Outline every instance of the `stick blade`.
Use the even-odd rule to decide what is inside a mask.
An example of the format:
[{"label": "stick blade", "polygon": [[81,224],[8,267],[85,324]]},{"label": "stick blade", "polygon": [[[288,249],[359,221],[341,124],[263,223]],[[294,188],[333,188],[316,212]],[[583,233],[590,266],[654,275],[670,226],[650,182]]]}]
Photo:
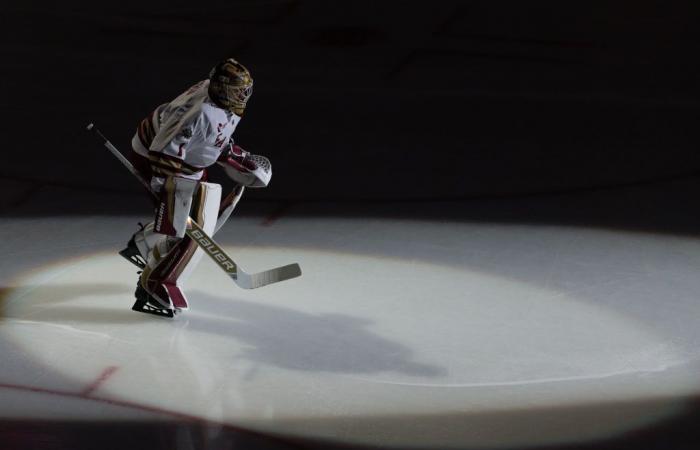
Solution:
[{"label": "stick blade", "polygon": [[241,287],[245,289],[253,289],[294,278],[301,276],[302,273],[299,264],[294,263],[265,271],[251,274],[246,273],[240,270],[240,267],[235,282]]}]

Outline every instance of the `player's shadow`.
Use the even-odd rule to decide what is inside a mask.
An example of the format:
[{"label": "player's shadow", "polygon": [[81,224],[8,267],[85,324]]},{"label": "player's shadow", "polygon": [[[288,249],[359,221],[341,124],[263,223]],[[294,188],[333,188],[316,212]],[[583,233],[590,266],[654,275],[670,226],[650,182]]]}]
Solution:
[{"label": "player's shadow", "polygon": [[234,300],[217,297],[200,292],[193,292],[191,298],[196,300],[198,310],[205,314],[214,313],[234,320],[202,320],[202,316],[193,316],[188,319],[188,329],[217,334],[229,337],[242,344],[245,350],[235,356],[253,362],[295,370],[365,374],[383,372],[395,372],[418,377],[439,377],[448,374],[445,368],[417,361],[412,350],[406,346],[370,331],[372,320],[341,314],[314,314],[286,308],[239,300]]},{"label": "player's shadow", "polygon": [[[192,309],[175,318],[171,324],[173,334],[184,329],[200,333],[213,333],[234,340],[244,348],[243,352],[231,356],[255,363],[280,367],[293,370],[364,374],[390,372],[419,377],[444,377],[447,372],[445,368],[416,361],[414,353],[409,347],[370,331],[371,320],[340,314],[314,314],[292,309],[252,302],[218,297],[197,291],[189,291]],[[3,318],[62,324],[92,330],[95,326],[120,324],[167,325],[170,320],[130,311],[132,303],[131,290],[120,284],[97,283],[93,284],[47,284],[36,287],[30,295],[22,296],[20,290],[0,287],[0,295],[5,298],[0,303]],[[105,296],[123,297],[124,301],[117,304],[104,301]],[[168,339],[167,333],[159,333],[158,339]]]}]

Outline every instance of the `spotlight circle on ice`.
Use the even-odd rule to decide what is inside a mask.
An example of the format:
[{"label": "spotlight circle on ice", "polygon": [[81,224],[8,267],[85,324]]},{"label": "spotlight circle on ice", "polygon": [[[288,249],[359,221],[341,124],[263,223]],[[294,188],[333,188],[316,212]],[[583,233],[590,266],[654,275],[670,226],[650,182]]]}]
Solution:
[{"label": "spotlight circle on ice", "polygon": [[[633,430],[683,411],[683,397],[697,388],[695,315],[697,278],[683,258],[700,253],[697,240],[602,230],[531,226],[291,217],[261,231],[259,218],[243,218],[220,239],[231,242],[264,233],[258,244],[223,247],[258,269],[274,257],[297,257],[307,270],[303,278],[257,290],[238,290],[208,258],[191,277],[193,308],[173,321],[134,314],[122,306],[134,290],[128,276],[135,268],[113,253],[88,254],[82,247],[79,258],[36,268],[31,273],[7,284],[18,287],[5,296],[0,342],[8,346],[8,362],[36,365],[41,379],[16,380],[15,384],[80,393],[110,367],[111,375],[89,398],[79,397],[75,415],[97,400],[193,417],[218,426],[231,424],[259,432],[399,448],[510,447],[600,439]],[[660,317],[657,299],[669,291],[654,278],[672,269],[674,297],[665,300],[675,306]],[[109,236],[135,220],[130,217],[98,221],[100,231]],[[112,419],[120,413],[104,407],[98,417]],[[430,247],[412,236],[435,236]],[[66,217],[50,224],[62,228],[72,220]],[[354,236],[352,248],[337,236]]]}]

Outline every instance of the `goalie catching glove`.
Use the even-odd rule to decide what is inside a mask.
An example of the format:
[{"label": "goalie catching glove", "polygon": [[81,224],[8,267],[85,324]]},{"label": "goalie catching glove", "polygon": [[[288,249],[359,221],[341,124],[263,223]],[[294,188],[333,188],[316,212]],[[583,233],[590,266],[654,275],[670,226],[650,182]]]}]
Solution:
[{"label": "goalie catching glove", "polygon": [[256,188],[266,187],[269,184],[272,174],[270,161],[266,157],[252,154],[246,151],[239,146],[231,143],[228,149],[222,153],[217,162],[221,166],[222,166],[229,177],[239,184],[247,187]]}]

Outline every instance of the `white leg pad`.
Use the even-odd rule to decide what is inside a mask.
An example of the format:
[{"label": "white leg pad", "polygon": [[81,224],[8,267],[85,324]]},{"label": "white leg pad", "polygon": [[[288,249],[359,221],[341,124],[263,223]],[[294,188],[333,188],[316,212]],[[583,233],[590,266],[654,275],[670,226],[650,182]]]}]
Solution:
[{"label": "white leg pad", "polygon": [[[222,190],[219,184],[204,182],[200,184],[200,191],[196,194],[202,195],[199,208],[202,218],[198,223],[203,230],[209,235],[213,235],[217,222]],[[205,252],[201,248],[197,247],[196,251],[177,280],[177,285],[181,286],[189,277],[198,264]]]}]

